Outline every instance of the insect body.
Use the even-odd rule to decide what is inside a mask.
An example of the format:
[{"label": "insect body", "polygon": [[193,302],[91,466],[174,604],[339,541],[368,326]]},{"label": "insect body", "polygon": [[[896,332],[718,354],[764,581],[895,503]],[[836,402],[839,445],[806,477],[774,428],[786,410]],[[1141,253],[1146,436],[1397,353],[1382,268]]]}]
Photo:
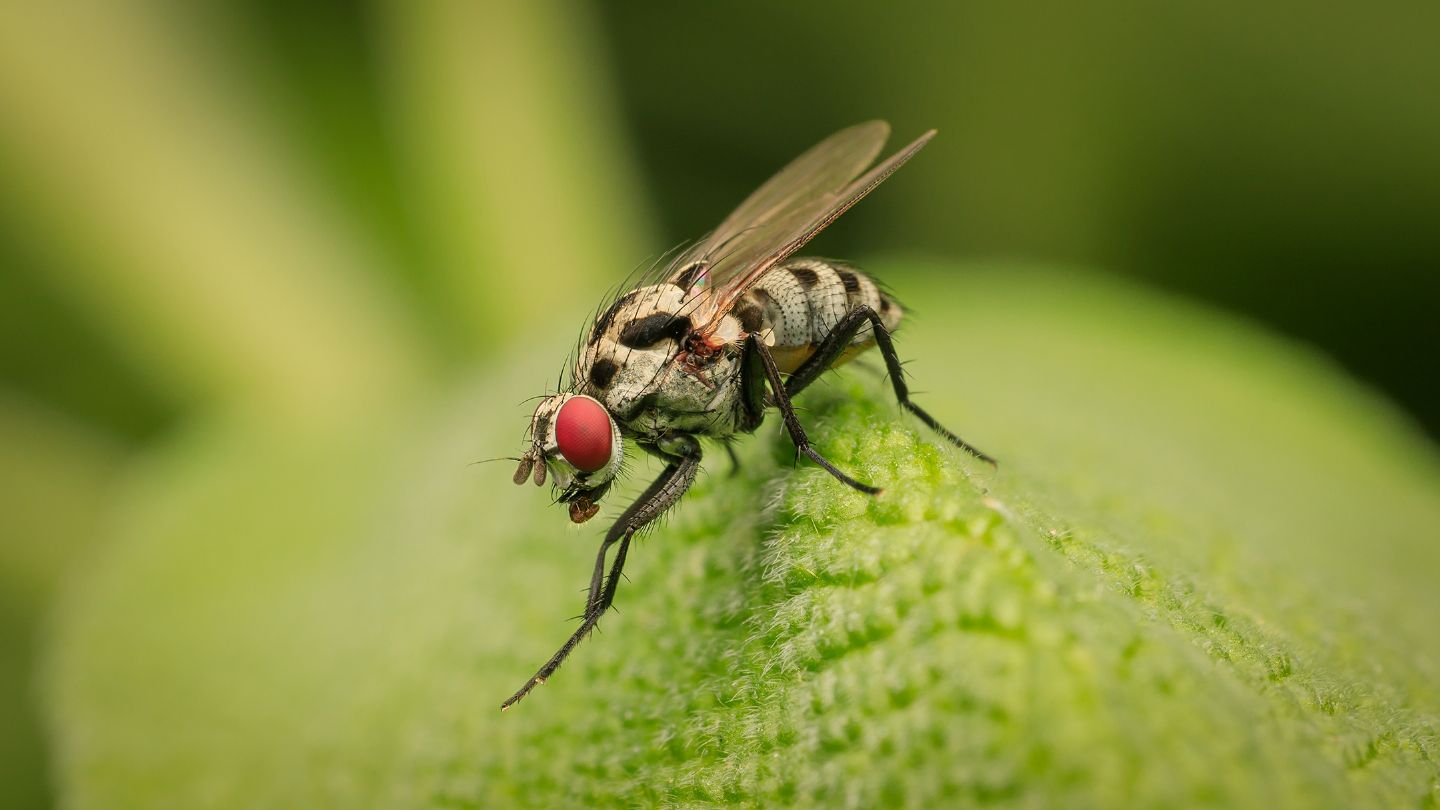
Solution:
[{"label": "insect body", "polygon": [[[668,263],[658,277],[617,298],[597,319],[583,341],[568,391],[542,399],[531,421],[531,445],[520,459],[514,482],[553,480],[575,523],[593,518],[622,463],[625,438],[667,463],[664,471],[609,529],[597,554],[581,625],[549,661],[501,707],[509,708],[550,676],[611,605],[633,535],[677,503],[696,478],[701,457],[700,438],[726,439],[758,429],[769,406],[777,408],[797,449],[848,486],[875,495],[881,490],[851,478],[812,448],[790,402],[822,373],[877,345],[900,403],[951,442],[988,463],[994,460],[947,430],[911,401],[890,333],[902,321],[902,308],[863,273],[843,263],[791,255],[926,145],[933,130],[867,172],[889,134],[888,124],[871,121],[836,133],[792,162],[747,199],[718,229]],[[607,574],[607,553],[617,547]]]}]

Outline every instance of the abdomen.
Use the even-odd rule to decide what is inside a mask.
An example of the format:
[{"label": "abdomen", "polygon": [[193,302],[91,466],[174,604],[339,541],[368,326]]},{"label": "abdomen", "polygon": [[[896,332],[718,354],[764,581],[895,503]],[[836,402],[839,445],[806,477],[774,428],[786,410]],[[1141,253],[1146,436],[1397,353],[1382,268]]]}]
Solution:
[{"label": "abdomen", "polygon": [[[757,282],[732,311],[746,332],[759,332],[764,335],[782,372],[791,373],[807,360],[840,320],[862,304],[876,311],[889,331],[898,326],[903,314],[901,307],[870,278],[844,263],[817,259],[800,258],[792,260],[771,270]],[[867,321],[850,341],[850,347],[834,365],[845,362],[875,343],[871,325]]]}]

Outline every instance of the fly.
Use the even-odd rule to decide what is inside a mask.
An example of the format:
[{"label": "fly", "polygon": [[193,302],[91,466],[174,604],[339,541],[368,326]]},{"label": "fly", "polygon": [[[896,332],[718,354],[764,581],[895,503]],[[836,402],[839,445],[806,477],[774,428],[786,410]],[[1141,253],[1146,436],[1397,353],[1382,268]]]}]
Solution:
[{"label": "fly", "polygon": [[[754,192],[712,232],[665,265],[658,275],[615,300],[596,320],[580,348],[567,391],[543,398],[532,416],[529,446],[519,461],[514,482],[544,484],[549,474],[573,522],[584,523],[596,514],[622,463],[626,438],[667,465],[662,473],[608,530],[597,553],[580,626],[560,648],[501,708],[506,710],[551,676],[612,604],[632,538],[682,498],[700,471],[701,437],[722,440],[758,429],[768,408],[777,408],[795,448],[844,484],[872,496],[881,491],[842,472],[812,447],[792,405],[793,398],[824,373],[878,345],[899,403],[946,440],[993,466],[995,460],[952,433],[911,400],[891,335],[903,317],[902,307],[865,274],[842,262],[791,256],[916,154],[936,134],[933,129],[871,169],[889,135],[888,123],[872,121],[842,130],[805,152]],[[607,553],[618,544],[607,573]]]}]

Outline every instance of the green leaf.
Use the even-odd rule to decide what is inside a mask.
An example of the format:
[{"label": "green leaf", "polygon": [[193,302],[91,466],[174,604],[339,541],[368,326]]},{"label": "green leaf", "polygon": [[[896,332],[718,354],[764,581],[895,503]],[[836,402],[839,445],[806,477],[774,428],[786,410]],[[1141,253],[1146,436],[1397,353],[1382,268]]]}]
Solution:
[{"label": "green leaf", "polygon": [[[105,549],[72,584],[52,642],[47,693],[62,786],[71,807],[754,805],[1418,806],[1440,799],[1437,741],[1440,671],[1437,457],[1390,408],[1305,351],[1214,313],[1074,273],[963,269],[896,260],[874,267],[918,270],[898,292],[915,314],[897,338],[919,400],[959,433],[1002,460],[996,472],[945,447],[898,410],[872,359],[831,378],[801,400],[821,452],[888,491],[868,500],[802,463],[773,423],[742,445],[742,473],[730,478],[723,455],[667,523],[632,551],[617,607],[553,680],[507,714],[497,706],[564,638],[581,603],[599,529],[571,526],[537,489],[513,489],[505,466],[466,467],[469,460],[512,452],[525,413],[511,404],[541,386],[554,358],[516,357],[442,400],[320,432],[286,434],[236,421],[198,425],[136,473]],[[635,458],[628,489],[637,491],[655,469]]]}]

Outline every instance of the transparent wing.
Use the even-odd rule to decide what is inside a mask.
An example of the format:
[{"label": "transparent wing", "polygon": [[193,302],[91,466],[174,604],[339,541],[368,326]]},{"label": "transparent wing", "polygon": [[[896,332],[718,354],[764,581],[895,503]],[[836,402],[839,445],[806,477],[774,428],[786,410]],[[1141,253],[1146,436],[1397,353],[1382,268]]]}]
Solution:
[{"label": "transparent wing", "polygon": [[855,126],[834,134],[793,161],[748,198],[716,230],[671,263],[667,275],[672,282],[693,291],[687,307],[698,332],[706,333],[765,272],[787,258],[872,190],[924,146],[936,132],[929,131],[890,158],[866,172],[890,134],[888,124],[876,120]]},{"label": "transparent wing", "polygon": [[674,261],[672,267],[683,270],[697,261],[714,260],[730,245],[743,237],[745,243],[753,242],[755,232],[794,222],[795,216],[823,196],[839,192],[874,161],[889,135],[890,128],[885,121],[871,121],[847,128],[832,135],[795,159],[754,192],[712,232]]}]

